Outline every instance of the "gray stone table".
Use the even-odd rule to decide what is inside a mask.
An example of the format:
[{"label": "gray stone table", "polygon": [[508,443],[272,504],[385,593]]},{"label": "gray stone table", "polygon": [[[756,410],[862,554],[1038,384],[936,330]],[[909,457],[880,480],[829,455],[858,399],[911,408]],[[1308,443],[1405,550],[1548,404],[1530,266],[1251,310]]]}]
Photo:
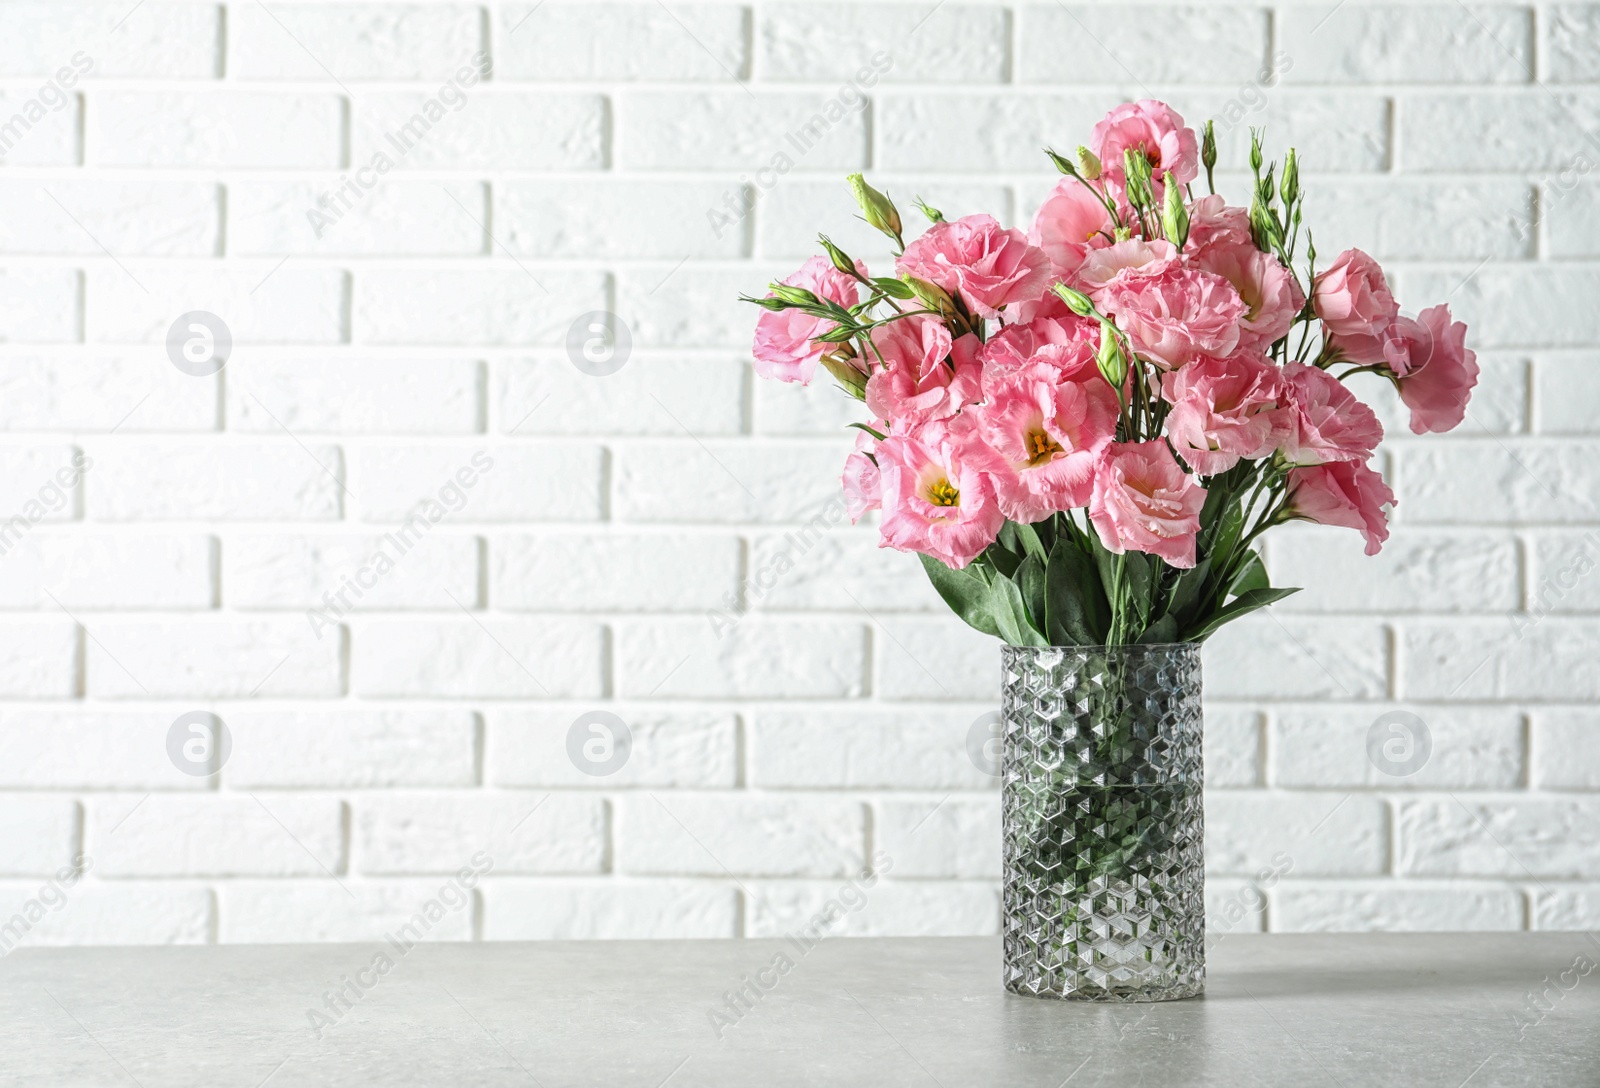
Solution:
[{"label": "gray stone table", "polygon": [[[1207,996],[1175,1003],[1110,1007],[1005,995],[999,984],[999,943],[993,939],[827,940],[805,951],[783,941],[616,942],[420,945],[248,946],[18,950],[0,962],[0,1084],[241,1087],[321,1085],[694,1086],[847,1085],[1042,1088],[1146,1085],[1437,1086],[1600,1084],[1600,937],[1574,934],[1228,936],[1213,945]],[[735,1018],[723,996],[748,981],[772,985]],[[349,979],[348,1002],[327,1001]],[[781,952],[793,966],[772,970]]]}]

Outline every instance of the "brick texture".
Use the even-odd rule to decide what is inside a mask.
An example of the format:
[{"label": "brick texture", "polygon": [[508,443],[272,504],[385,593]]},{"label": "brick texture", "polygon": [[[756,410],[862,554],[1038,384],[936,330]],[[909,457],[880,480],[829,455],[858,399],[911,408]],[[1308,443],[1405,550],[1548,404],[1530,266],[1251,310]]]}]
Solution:
[{"label": "brick texture", "polygon": [[[994,934],[998,929],[997,781],[968,747],[997,703],[998,648],[948,615],[910,557],[882,549],[835,504],[853,404],[820,382],[804,389],[754,380],[748,360],[753,310],[736,302],[813,253],[821,230],[880,269],[888,250],[859,220],[840,175],[861,168],[894,196],[1024,227],[1055,177],[1039,148],[1071,149],[1123,97],[1162,97],[1193,123],[1216,118],[1222,190],[1242,200],[1250,128],[1298,149],[1320,260],[1357,245],[1385,262],[1408,309],[1444,300],[1471,325],[1484,376],[1465,425],[1444,439],[1414,440],[1394,398],[1374,391],[1399,500],[1391,540],[1375,560],[1349,531],[1296,526],[1267,539],[1273,579],[1305,592],[1220,633],[1206,648],[1208,893],[1219,930],[1596,929],[1600,915],[1600,246],[1600,4],[1497,2],[1051,3],[1047,0],[647,0],[13,3],[0,49],[0,525],[0,923],[63,866],[85,873],[28,944],[372,941],[448,893],[433,939],[766,937],[803,925],[874,864],[882,873],[839,924],[845,934]],[[193,310],[220,317],[234,344],[221,373],[194,377],[168,362],[167,336]],[[1401,722],[1427,745],[1420,768],[1392,774],[1373,760]]]}]

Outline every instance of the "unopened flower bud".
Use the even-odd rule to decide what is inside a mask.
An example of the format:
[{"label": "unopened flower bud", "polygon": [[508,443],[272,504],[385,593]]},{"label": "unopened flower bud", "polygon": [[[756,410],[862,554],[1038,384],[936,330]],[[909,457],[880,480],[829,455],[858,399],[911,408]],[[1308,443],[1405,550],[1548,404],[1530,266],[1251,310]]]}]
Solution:
[{"label": "unopened flower bud", "polygon": [[1102,169],[1101,161],[1086,147],[1080,145],[1076,150],[1077,167],[1083,177],[1090,181],[1098,180],[1101,175]]},{"label": "unopened flower bud", "polygon": [[1097,355],[1097,366],[1103,376],[1114,389],[1121,391],[1127,378],[1127,361],[1114,328],[1109,321],[1101,320],[1101,342]]},{"label": "unopened flower bud", "polygon": [[955,313],[954,301],[949,293],[937,285],[925,280],[906,274],[900,277],[910,288],[917,300],[926,308],[947,316]]},{"label": "unopened flower bud", "polygon": [[1281,196],[1286,207],[1292,206],[1296,201],[1298,194],[1298,170],[1296,153],[1294,148],[1290,148],[1285,160],[1280,188]]},{"label": "unopened flower bud", "polygon": [[825,235],[819,235],[819,241],[828,255],[835,269],[853,278],[857,273],[854,263],[849,256],[845,253]]},{"label": "unopened flower bud", "polygon": [[1217,160],[1217,150],[1213,121],[1207,120],[1204,129],[1201,152],[1202,164],[1209,173],[1214,167]]},{"label": "unopened flower bud", "polygon": [[1074,162],[1057,153],[1052,149],[1047,148],[1046,153],[1061,174],[1077,178],[1081,176],[1077,166]]},{"label": "unopened flower bud", "polygon": [[824,353],[820,359],[823,366],[840,384],[849,393],[857,399],[864,399],[867,376],[858,366],[857,356],[848,344]]},{"label": "unopened flower bud", "polygon": [[919,197],[914,200],[915,205],[930,222],[935,224],[944,222],[945,218],[942,211],[929,205]]},{"label": "unopened flower bud", "polygon": [[1092,301],[1087,295],[1063,283],[1056,283],[1052,289],[1074,313],[1080,316],[1088,316],[1094,309]]},{"label": "unopened flower bud", "polygon": [[773,295],[791,305],[800,306],[815,306],[820,304],[818,299],[814,293],[805,288],[778,283],[771,283],[769,289]]},{"label": "unopened flower bud", "polygon": [[848,175],[847,180],[868,224],[887,235],[897,239],[901,236],[902,226],[898,211],[887,195],[876,190],[866,183],[861,173]]},{"label": "unopened flower bud", "polygon": [[1164,189],[1163,226],[1168,240],[1181,251],[1188,236],[1190,221],[1179,186],[1175,183],[1169,182]]},{"label": "unopened flower bud", "polygon": [[1259,172],[1263,159],[1261,146],[1260,133],[1256,130],[1252,129],[1252,143],[1250,155],[1250,164],[1253,171]]}]

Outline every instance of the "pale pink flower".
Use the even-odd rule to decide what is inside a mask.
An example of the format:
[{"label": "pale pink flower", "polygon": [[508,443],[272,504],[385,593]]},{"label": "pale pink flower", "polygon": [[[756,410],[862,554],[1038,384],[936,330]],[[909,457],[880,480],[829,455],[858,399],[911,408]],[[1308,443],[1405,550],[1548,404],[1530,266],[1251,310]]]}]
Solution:
[{"label": "pale pink flower", "polygon": [[1196,561],[1196,539],[1207,491],[1185,473],[1164,441],[1158,439],[1139,443],[1111,443],[1102,450],[1095,471],[1088,514],[1103,545],[1115,555],[1130,550],[1158,556],[1177,569],[1193,568]]},{"label": "pale pink flower", "polygon": [[1466,324],[1452,320],[1448,307],[1442,304],[1423,310],[1416,319],[1399,317],[1392,323],[1384,339],[1384,359],[1398,379],[1400,398],[1411,409],[1410,426],[1414,433],[1445,432],[1460,424],[1479,374],[1475,352],[1465,347]]},{"label": "pale pink flower", "polygon": [[1049,260],[1041,250],[1029,244],[1022,231],[1002,228],[991,215],[970,215],[954,221],[938,223],[906,247],[897,264],[898,270],[928,281],[962,297],[977,315],[993,320],[1006,305],[1036,299],[1049,284]]},{"label": "pale pink flower", "polygon": [[1254,246],[1247,208],[1226,205],[1225,199],[1220,194],[1209,194],[1194,201],[1189,207],[1190,227],[1184,250],[1185,257],[1202,260],[1207,251],[1214,246]]},{"label": "pale pink flower", "polygon": [[972,333],[953,341],[943,322],[929,314],[897,319],[872,331],[872,343],[883,356],[885,366],[878,367],[866,383],[865,400],[872,413],[898,427],[953,416],[966,404],[980,397],[983,367],[978,359],[979,342]]},{"label": "pale pink flower", "polygon": [[1237,291],[1223,277],[1195,269],[1170,268],[1162,274],[1115,283],[1101,295],[1101,306],[1129,338],[1136,351],[1163,369],[1174,369],[1200,357],[1222,358],[1233,354],[1239,345],[1240,322],[1247,310]]},{"label": "pale pink flower", "polygon": [[1329,268],[1316,276],[1312,291],[1314,311],[1323,322],[1327,339],[1339,349],[1345,359],[1363,365],[1383,362],[1383,338],[1390,323],[1398,314],[1398,307],[1378,263],[1359,249],[1349,249],[1340,254]]},{"label": "pale pink flower", "polygon": [[1088,146],[1101,161],[1105,178],[1118,188],[1125,184],[1124,150],[1134,150],[1150,163],[1155,192],[1159,199],[1169,173],[1181,186],[1197,177],[1199,162],[1196,132],[1184,125],[1182,117],[1165,104],[1154,100],[1142,100],[1117,106],[1093,128]]},{"label": "pale pink flower", "polygon": [[1113,225],[1105,206],[1082,182],[1070,177],[1063,177],[1038,209],[1029,236],[1030,243],[1040,248],[1049,260],[1052,280],[1064,280],[1076,274],[1085,257],[1096,244],[1106,245]]},{"label": "pale pink flower", "polygon": [[1022,368],[1007,371],[995,382],[986,384],[987,403],[963,413],[962,420],[972,441],[966,448],[968,460],[988,473],[996,486],[1004,516],[1021,523],[1037,522],[1057,511],[1084,506],[1089,501],[1097,455],[1114,437],[1118,414],[1117,396],[1092,365],[1071,370],[1069,378],[1047,355],[1071,350],[1063,347],[1042,348],[1041,357]]},{"label": "pale pink flower", "polygon": [[[762,310],[757,320],[753,349],[755,371],[760,376],[787,382],[808,383],[814,375],[821,355],[833,345],[813,343],[815,338],[837,327],[835,322],[807,315],[796,308],[778,311]],[[781,283],[808,289],[819,298],[833,301],[848,307],[859,302],[859,282],[836,269],[826,257],[814,256]],[[857,261],[857,269],[865,276],[867,267]]]},{"label": "pale pink flower", "polygon": [[1200,359],[1163,376],[1163,396],[1174,405],[1166,420],[1167,437],[1177,452],[1198,475],[1209,476],[1226,471],[1243,459],[1256,459],[1272,453],[1283,440],[1288,413],[1279,406],[1282,390],[1281,372],[1264,355],[1239,354],[1224,360]]},{"label": "pale pink flower", "polygon": [[926,554],[957,570],[966,566],[994,541],[1005,520],[988,476],[968,461],[947,424],[935,422],[901,434],[892,434],[877,445],[883,504],[881,545]]},{"label": "pale pink flower", "polygon": [[1128,239],[1090,252],[1078,270],[1077,283],[1084,290],[1093,294],[1112,286],[1128,283],[1137,278],[1154,276],[1166,271],[1177,263],[1177,250],[1170,242],[1163,240]]},{"label": "pale pink flower", "polygon": [[986,369],[1022,366],[1042,348],[1051,345],[1063,346],[1087,344],[1091,353],[1098,345],[1098,322],[1072,314],[1062,303],[1060,309],[1027,322],[1009,324],[989,338],[979,353]]},{"label": "pale pink flower", "polygon": [[1326,525],[1358,529],[1366,539],[1365,554],[1370,556],[1378,553],[1388,536],[1386,508],[1396,502],[1394,494],[1379,474],[1365,465],[1352,461],[1342,461],[1322,465],[1292,469],[1288,475],[1289,513],[1293,516]]},{"label": "pale pink flower", "polygon": [[1242,244],[1217,240],[1192,259],[1195,266],[1224,277],[1234,288],[1247,306],[1247,313],[1240,320],[1240,347],[1245,348],[1266,348],[1288,333],[1294,318],[1304,308],[1305,298],[1294,277],[1275,256],[1256,249],[1248,240]]},{"label": "pale pink flower", "polygon": [[1304,466],[1343,461],[1365,462],[1382,438],[1382,427],[1372,410],[1353,395],[1342,382],[1317,367],[1290,362],[1283,369],[1285,402],[1290,409],[1281,449],[1291,463]]},{"label": "pale pink flower", "polygon": [[[881,508],[882,496],[880,473],[874,458],[877,440],[865,431],[857,430],[856,449],[846,460],[842,481],[848,515],[853,523],[858,523],[866,513]],[[888,424],[880,420],[871,425],[880,433],[887,433]]]}]

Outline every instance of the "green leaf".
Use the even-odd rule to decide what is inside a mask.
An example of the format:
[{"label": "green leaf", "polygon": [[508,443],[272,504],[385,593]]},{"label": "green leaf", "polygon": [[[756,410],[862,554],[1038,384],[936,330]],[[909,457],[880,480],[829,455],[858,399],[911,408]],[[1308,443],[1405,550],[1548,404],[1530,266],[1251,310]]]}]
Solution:
[{"label": "green leaf", "polygon": [[1167,614],[1178,619],[1180,627],[1187,626],[1189,618],[1187,614],[1197,603],[1210,571],[1210,556],[1199,559],[1195,567],[1180,573],[1174,584],[1167,608]]},{"label": "green leaf", "polygon": [[1124,580],[1129,596],[1129,602],[1136,621],[1130,628],[1137,630],[1144,627],[1149,621],[1152,604],[1152,566],[1153,560],[1143,553],[1128,550],[1122,558],[1124,563]]},{"label": "green leaf", "polygon": [[1252,590],[1270,588],[1270,581],[1259,554],[1253,550],[1247,553],[1248,559],[1233,580],[1228,592],[1241,595]]},{"label": "green leaf", "polygon": [[919,553],[918,557],[935,589],[952,611],[975,629],[996,637],[1003,637],[990,605],[990,588],[979,574],[953,570],[935,558]]},{"label": "green leaf", "polygon": [[872,282],[879,291],[895,299],[906,300],[913,298],[915,294],[908,285],[897,279],[890,277],[873,277]]},{"label": "green leaf", "polygon": [[1093,559],[1064,538],[1059,540],[1051,553],[1046,572],[1046,597],[1051,643],[1058,645],[1103,645],[1109,631],[1110,619],[1109,605]]},{"label": "green leaf", "polygon": [[1138,639],[1139,643],[1150,644],[1169,643],[1178,641],[1178,624],[1173,615],[1167,614],[1149,626]]},{"label": "green leaf", "polygon": [[1035,529],[1032,525],[1017,523],[1012,523],[1015,538],[1019,541],[1027,555],[1037,557],[1042,564],[1048,557],[1048,553]]},{"label": "green leaf", "polygon": [[858,422],[851,422],[846,426],[861,430],[868,434],[878,441],[884,441],[887,436],[866,424]]},{"label": "green leaf", "polygon": [[1010,578],[1015,574],[1022,560],[1020,549],[1012,550],[1005,547],[1005,531],[1003,528],[999,540],[984,551],[982,556],[996,571],[1002,578]]},{"label": "green leaf", "polygon": [[1199,627],[1186,636],[1187,641],[1202,641],[1224,624],[1273,603],[1299,591],[1298,588],[1271,588],[1251,590],[1239,596],[1226,606],[1218,610]]},{"label": "green leaf", "polygon": [[999,629],[1000,635],[1007,643],[1016,646],[1047,646],[1048,642],[1033,626],[1028,620],[1021,592],[1016,583],[1008,578],[997,578],[990,586],[990,607]]},{"label": "green leaf", "polygon": [[1048,633],[1048,618],[1046,584],[1046,565],[1039,555],[1029,554],[1019,568],[1016,579],[1029,621],[1036,630],[1042,633]]}]

